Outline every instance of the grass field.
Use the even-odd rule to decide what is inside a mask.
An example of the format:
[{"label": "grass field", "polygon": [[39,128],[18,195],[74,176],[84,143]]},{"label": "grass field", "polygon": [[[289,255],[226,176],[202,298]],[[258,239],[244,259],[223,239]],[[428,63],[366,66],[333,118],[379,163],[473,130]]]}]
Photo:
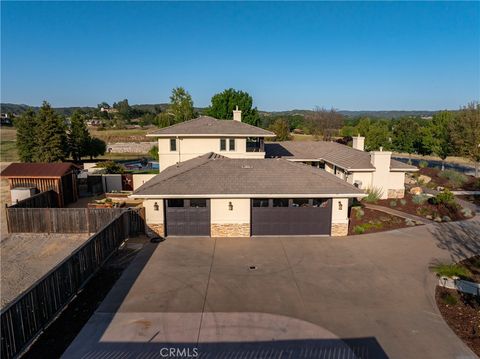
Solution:
[{"label": "grass field", "polygon": [[150,131],[153,129],[139,129],[117,130],[112,130],[112,129],[100,131],[94,128],[90,128],[90,134],[94,137],[99,138],[108,143],[123,142],[148,142],[152,139],[144,136]]}]

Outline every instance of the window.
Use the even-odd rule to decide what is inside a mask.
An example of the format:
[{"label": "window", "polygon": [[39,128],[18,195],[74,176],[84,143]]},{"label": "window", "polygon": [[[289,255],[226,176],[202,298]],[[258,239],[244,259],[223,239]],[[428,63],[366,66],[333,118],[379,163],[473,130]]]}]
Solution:
[{"label": "window", "polygon": [[235,139],[229,139],[229,151],[235,151]]},{"label": "window", "polygon": [[268,207],[269,205],[269,200],[267,199],[253,199],[253,207]]},{"label": "window", "polygon": [[309,201],[310,200],[301,198],[297,198],[292,200],[292,207],[309,207]]},{"label": "window", "polygon": [[328,199],[326,199],[314,198],[312,203],[313,205],[313,207],[326,208],[328,207]]},{"label": "window", "polygon": [[288,207],[289,205],[289,200],[287,199],[273,199],[273,207]]},{"label": "window", "polygon": [[207,207],[206,200],[207,199],[191,199],[190,202],[190,207],[197,208],[202,208]]},{"label": "window", "polygon": [[182,199],[171,199],[167,200],[168,207],[184,207],[184,200]]},{"label": "window", "polygon": [[176,151],[177,149],[176,143],[176,139],[170,139],[170,151]]},{"label": "window", "polygon": [[220,151],[226,151],[226,139],[220,139]]}]

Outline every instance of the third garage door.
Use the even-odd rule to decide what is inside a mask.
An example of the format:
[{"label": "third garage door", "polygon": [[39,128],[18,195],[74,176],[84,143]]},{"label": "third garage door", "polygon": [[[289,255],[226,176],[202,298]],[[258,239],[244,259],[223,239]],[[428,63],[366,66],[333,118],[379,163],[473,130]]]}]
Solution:
[{"label": "third garage door", "polygon": [[251,221],[252,225],[252,235],[330,235],[331,225],[331,213],[332,199],[297,198],[295,199],[252,199],[252,217]]}]

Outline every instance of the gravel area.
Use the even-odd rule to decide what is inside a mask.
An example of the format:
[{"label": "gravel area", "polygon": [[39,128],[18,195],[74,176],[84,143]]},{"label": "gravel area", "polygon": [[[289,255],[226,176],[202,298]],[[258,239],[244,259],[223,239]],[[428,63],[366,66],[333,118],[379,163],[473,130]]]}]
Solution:
[{"label": "gravel area", "polygon": [[1,291],[0,300],[0,307],[2,308],[31,286],[34,282],[40,278],[82,244],[89,238],[89,234],[57,234],[35,233],[18,233],[8,235],[1,240],[0,247],[0,287]]}]

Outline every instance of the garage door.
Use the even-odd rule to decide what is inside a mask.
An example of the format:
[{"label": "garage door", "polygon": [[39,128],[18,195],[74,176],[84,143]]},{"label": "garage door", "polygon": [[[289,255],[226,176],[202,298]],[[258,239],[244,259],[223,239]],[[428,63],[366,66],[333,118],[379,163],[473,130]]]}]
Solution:
[{"label": "garage door", "polygon": [[210,236],[210,199],[169,199],[165,201],[166,223],[166,236]]},{"label": "garage door", "polygon": [[332,199],[317,199],[299,198],[297,199],[252,199],[252,235],[329,235],[331,228],[331,213]]}]

